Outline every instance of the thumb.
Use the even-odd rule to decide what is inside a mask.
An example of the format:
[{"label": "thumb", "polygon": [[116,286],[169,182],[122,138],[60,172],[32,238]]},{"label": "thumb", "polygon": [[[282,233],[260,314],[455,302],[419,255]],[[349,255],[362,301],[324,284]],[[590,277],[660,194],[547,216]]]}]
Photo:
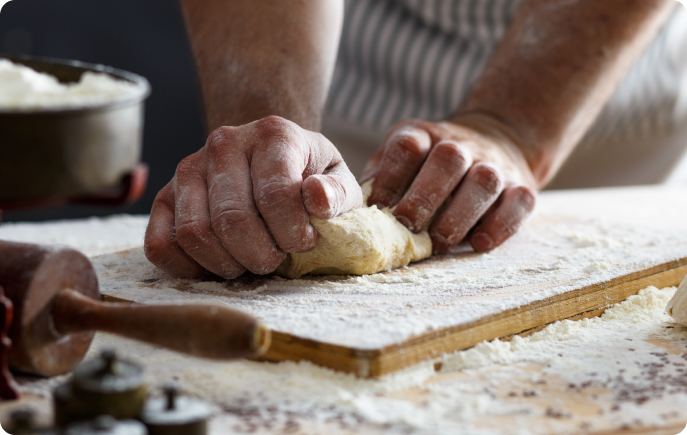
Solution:
[{"label": "thumb", "polygon": [[362,206],[362,191],[356,180],[343,161],[321,174],[312,175],[304,180],[302,187],[302,192],[304,204],[309,214],[320,219],[330,219]]}]

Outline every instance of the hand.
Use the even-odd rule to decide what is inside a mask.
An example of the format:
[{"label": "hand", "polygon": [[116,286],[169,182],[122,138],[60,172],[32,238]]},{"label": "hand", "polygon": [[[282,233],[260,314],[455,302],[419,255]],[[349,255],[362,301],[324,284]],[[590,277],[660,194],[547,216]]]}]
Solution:
[{"label": "hand", "polygon": [[362,205],[362,192],[334,145],[320,134],[305,130],[285,119],[273,116],[243,126],[217,128],[202,149],[181,161],[172,180],[158,194],[153,204],[149,225],[146,232],[144,248],[147,258],[158,267],[177,277],[194,278],[201,276],[206,270],[227,279],[237,277],[247,270],[259,275],[273,272],[289,253],[310,251],[317,245],[317,232],[309,222],[309,215],[326,220]]},{"label": "hand", "polygon": [[[367,204],[382,207],[397,205],[394,213],[398,220],[411,230],[417,232],[429,225],[434,253],[446,253],[454,246],[467,237],[475,251],[488,251],[500,245],[516,232],[535,205],[536,182],[524,156],[501,125],[482,116],[476,115],[452,122],[431,122],[416,120],[403,121],[391,128],[381,149],[375,153],[366,166],[362,180],[374,178],[371,195]],[[451,197],[449,203],[441,210],[442,204]]]}]

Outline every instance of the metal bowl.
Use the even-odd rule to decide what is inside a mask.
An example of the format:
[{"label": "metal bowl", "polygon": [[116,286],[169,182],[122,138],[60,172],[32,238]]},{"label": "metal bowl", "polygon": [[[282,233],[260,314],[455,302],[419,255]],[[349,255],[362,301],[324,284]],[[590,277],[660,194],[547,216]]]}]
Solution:
[{"label": "metal bowl", "polygon": [[150,85],[146,79],[138,75],[104,66],[74,61],[0,54],[0,58],[4,58],[54,76],[61,82],[78,82],[84,72],[90,71],[103,73],[135,84],[139,90],[108,103],[67,109],[6,110],[0,109],[0,207],[5,209],[18,208],[25,204],[53,204],[68,201],[73,198],[98,197],[101,193],[119,189],[124,178],[135,172],[139,165],[142,143],[144,101],[150,93]]}]

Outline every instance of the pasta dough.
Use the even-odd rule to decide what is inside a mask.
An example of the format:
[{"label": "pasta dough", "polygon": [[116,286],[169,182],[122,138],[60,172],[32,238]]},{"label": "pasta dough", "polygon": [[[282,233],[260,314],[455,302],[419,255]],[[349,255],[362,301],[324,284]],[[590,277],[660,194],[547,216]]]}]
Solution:
[{"label": "pasta dough", "polygon": [[[297,278],[306,274],[320,275],[331,274],[341,274],[364,275],[386,271],[407,265],[412,262],[421,260],[430,256],[432,251],[431,240],[426,230],[415,234],[399,223],[388,208],[381,210],[374,206],[357,209],[330,220],[323,220],[311,217],[310,221],[319,234],[318,244],[314,250],[306,253],[290,253],[277,270],[277,274],[291,278]],[[369,191],[371,182],[362,187],[364,192]]]}]

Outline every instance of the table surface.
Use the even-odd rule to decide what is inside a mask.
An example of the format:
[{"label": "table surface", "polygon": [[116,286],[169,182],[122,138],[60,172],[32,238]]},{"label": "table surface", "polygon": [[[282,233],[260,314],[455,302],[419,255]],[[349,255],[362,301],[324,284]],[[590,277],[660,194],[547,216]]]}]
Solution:
[{"label": "table surface", "polygon": [[[654,433],[677,434],[687,424],[687,329],[674,325],[662,311],[673,290],[651,289],[632,297],[600,318],[560,322],[527,338],[481,344],[475,348],[414,366],[402,372],[377,379],[360,379],[304,363],[263,363],[248,361],[212,362],[189,357],[107,334],[97,334],[88,357],[107,347],[116,346],[122,354],[145,365],[153,391],[169,380],[177,379],[187,393],[204,398],[216,406],[210,429],[212,434],[241,433],[502,433]],[[141,246],[146,217],[118,216],[106,219],[35,224],[6,224],[0,227],[1,239],[62,244],[74,247],[92,256]],[[48,421],[52,412],[48,392],[67,377],[51,379],[21,378],[24,399],[0,404],[0,422],[6,426],[9,411],[26,405],[37,410],[40,421]],[[633,189],[617,189],[617,194],[633,196]],[[638,215],[647,212],[639,203],[634,211]]]},{"label": "table surface", "polygon": [[[364,376],[378,376],[399,370],[429,358],[470,347],[482,341],[510,335],[582,313],[601,309],[639,291],[654,279],[655,285],[677,285],[687,271],[687,189],[648,188],[599,189],[588,191],[549,192],[541,195],[536,213],[522,229],[504,245],[487,254],[477,254],[466,246],[460,246],[451,255],[437,256],[393,271],[360,277],[309,277],[293,280],[272,276],[247,275],[232,281],[216,281],[174,279],[148,263],[141,247],[118,253],[95,256],[93,262],[100,279],[101,293],[106,296],[144,304],[202,302],[227,305],[258,317],[274,331],[273,344],[266,357],[271,360],[307,360],[323,366]],[[668,275],[662,281],[653,275],[664,272]]]}]

